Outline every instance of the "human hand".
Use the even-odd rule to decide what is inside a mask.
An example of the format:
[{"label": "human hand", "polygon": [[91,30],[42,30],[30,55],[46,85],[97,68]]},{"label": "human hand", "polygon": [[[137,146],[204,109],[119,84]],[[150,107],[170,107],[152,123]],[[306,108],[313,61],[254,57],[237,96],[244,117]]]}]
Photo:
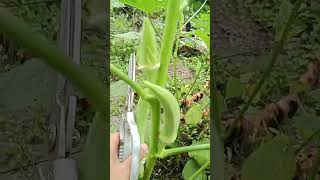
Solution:
[{"label": "human hand", "polygon": [[[121,163],[118,157],[118,153],[119,147],[120,137],[119,133],[115,133],[110,136],[110,180],[129,180],[130,178],[130,173],[132,157],[131,155],[126,159],[122,162]],[[142,144],[140,150],[140,160],[143,159],[148,149],[147,145],[146,144]]]}]

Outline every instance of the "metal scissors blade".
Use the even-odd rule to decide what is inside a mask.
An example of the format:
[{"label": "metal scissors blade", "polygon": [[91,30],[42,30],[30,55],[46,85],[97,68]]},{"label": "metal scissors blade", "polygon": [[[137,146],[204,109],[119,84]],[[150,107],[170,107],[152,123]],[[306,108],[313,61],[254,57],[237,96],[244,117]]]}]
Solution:
[{"label": "metal scissors blade", "polygon": [[[134,93],[133,89],[129,86],[128,87],[128,92],[126,102],[126,113],[122,119],[120,126],[120,140],[119,157],[120,161],[122,161],[127,158],[131,153],[132,155],[131,169],[130,176],[130,180],[136,180],[138,179],[140,158],[140,138],[137,125],[135,121],[133,110]],[[133,81],[135,81],[136,65],[135,55],[136,54],[132,53],[129,60],[128,74],[129,78]]]},{"label": "metal scissors blade", "polygon": [[[130,56],[129,62],[128,73],[129,78],[133,81],[135,81],[136,65],[135,66],[136,62],[135,55],[133,52]],[[129,86],[128,86],[127,103],[127,111],[130,112],[131,112],[133,107],[134,93],[133,89]]]}]

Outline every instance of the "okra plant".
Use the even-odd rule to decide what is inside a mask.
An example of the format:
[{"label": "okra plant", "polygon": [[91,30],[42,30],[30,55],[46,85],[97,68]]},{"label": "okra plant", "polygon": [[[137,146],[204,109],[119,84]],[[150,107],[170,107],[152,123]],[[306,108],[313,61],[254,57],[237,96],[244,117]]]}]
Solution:
[{"label": "okra plant", "polygon": [[[173,48],[177,33],[179,33],[180,28],[179,24],[183,16],[183,10],[187,3],[185,0],[177,0],[173,1],[167,1],[166,10],[166,15],[165,24],[160,46],[157,43],[155,30],[150,19],[146,18],[144,19],[140,44],[137,50],[137,57],[138,67],[143,73],[144,80],[142,84],[139,84],[130,80],[126,75],[113,65],[111,63],[111,73],[131,86],[140,96],[136,110],[136,119],[142,144],[149,134],[146,133],[146,127],[149,115],[151,112],[151,122],[150,143],[149,141],[150,150],[146,159],[146,165],[142,164],[140,176],[141,179],[150,179],[153,169],[158,158],[162,158],[181,153],[209,149],[211,145],[207,144],[194,145],[185,147],[166,149],[166,145],[173,143],[177,137],[180,119],[180,108],[176,98],[170,91],[163,87],[165,85],[170,61],[172,56]],[[209,166],[209,162],[207,162],[190,178],[193,179],[199,174]],[[141,8],[142,4],[125,1],[123,2],[134,6],[143,10],[148,8]],[[161,108],[163,109],[163,113],[161,115]],[[151,2],[157,2],[156,0]],[[147,13],[151,12],[145,11]]]},{"label": "okra plant", "polygon": [[[167,1],[167,8],[164,32],[162,36],[162,42],[159,50],[155,40],[155,34],[152,26],[148,19],[144,20],[143,37],[138,52],[138,66],[144,73],[145,80],[142,85],[132,81],[122,72],[111,64],[110,66],[111,72],[131,86],[140,96],[136,111],[136,118],[142,143],[147,138],[146,129],[147,117],[151,112],[151,118],[150,149],[146,160],[146,164],[141,166],[143,170],[139,179],[150,179],[155,163],[158,158],[164,158],[169,156],[193,151],[206,150],[210,148],[210,144],[204,144],[168,149],[166,149],[166,145],[175,141],[178,131],[180,116],[180,111],[177,100],[168,90],[163,87],[166,81],[169,63],[172,56],[172,51],[177,31],[177,24],[183,12],[183,8],[186,4],[186,0]],[[107,121],[109,106],[106,102],[107,94],[107,89],[92,73],[85,68],[74,63],[50,42],[42,36],[34,32],[32,28],[5,10],[0,8],[0,32],[4,33],[11,39],[16,41],[23,47],[29,50],[31,53],[53,69],[67,78],[74,86],[78,88],[83,95],[88,97],[91,102],[95,105],[97,112],[90,127],[86,144],[79,163],[79,179],[84,180],[92,180],[90,179],[103,180],[108,179],[109,175],[105,172],[108,167],[108,141],[109,129]],[[210,165],[208,161],[189,179],[194,179],[205,169]],[[161,106],[163,109],[163,114],[161,114]],[[159,6],[154,6],[156,10]],[[152,12],[152,8],[147,10]],[[151,2],[159,2],[155,0]]]}]

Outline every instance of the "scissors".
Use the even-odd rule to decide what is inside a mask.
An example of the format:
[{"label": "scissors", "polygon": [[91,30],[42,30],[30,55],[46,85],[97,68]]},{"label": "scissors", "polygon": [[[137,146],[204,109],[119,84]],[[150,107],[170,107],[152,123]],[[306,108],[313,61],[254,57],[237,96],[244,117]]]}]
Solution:
[{"label": "scissors", "polygon": [[[137,180],[138,178],[139,171],[140,151],[140,138],[137,125],[135,121],[135,118],[133,110],[134,102],[133,104],[134,97],[134,93],[133,89],[129,86],[128,87],[128,92],[126,100],[126,112],[122,117],[120,124],[119,130],[120,134],[120,139],[119,154],[118,154],[120,161],[124,161],[131,153],[132,155],[131,169],[130,176],[130,180]],[[128,73],[129,78],[133,81],[135,81],[136,60],[134,52],[130,55]]]}]

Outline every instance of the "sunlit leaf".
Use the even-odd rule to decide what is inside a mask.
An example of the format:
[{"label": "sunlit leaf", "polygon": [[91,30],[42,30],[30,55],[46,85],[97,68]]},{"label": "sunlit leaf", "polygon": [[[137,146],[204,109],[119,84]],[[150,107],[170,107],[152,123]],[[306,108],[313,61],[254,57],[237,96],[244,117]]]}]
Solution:
[{"label": "sunlit leaf", "polygon": [[166,7],[167,1],[168,0],[119,0],[123,3],[134,7],[138,9],[147,13],[152,13],[161,10],[161,9]]},{"label": "sunlit leaf", "polygon": [[[195,160],[191,159],[185,164],[183,171],[182,170],[182,175],[185,180],[188,180],[200,167],[196,162]],[[206,175],[202,172],[202,173],[198,175],[195,179],[196,180],[205,180],[207,179]]]},{"label": "sunlit leaf", "polygon": [[[198,151],[192,151],[187,154],[192,158],[195,159],[197,163],[201,166],[203,166],[206,162],[210,161],[210,150],[202,150]],[[208,139],[204,139],[201,141],[195,141],[191,144],[193,145],[208,144],[210,143],[210,140]]]},{"label": "sunlit leaf", "polygon": [[199,123],[200,121],[201,123],[202,117],[202,109],[200,105],[195,105],[191,107],[186,114],[185,119],[186,119],[186,123],[189,124],[195,125]]},{"label": "sunlit leaf", "polygon": [[115,8],[120,8],[125,7],[123,3],[122,3],[118,0],[111,0],[110,7],[112,8],[110,9]]},{"label": "sunlit leaf", "polygon": [[141,35],[139,33],[135,32],[129,32],[125,33],[119,34],[114,35],[114,37],[123,39],[132,40],[140,39]]},{"label": "sunlit leaf", "polygon": [[195,33],[195,35],[203,40],[206,45],[208,50],[210,50],[210,34],[207,34],[209,33],[202,30],[196,30]]}]

